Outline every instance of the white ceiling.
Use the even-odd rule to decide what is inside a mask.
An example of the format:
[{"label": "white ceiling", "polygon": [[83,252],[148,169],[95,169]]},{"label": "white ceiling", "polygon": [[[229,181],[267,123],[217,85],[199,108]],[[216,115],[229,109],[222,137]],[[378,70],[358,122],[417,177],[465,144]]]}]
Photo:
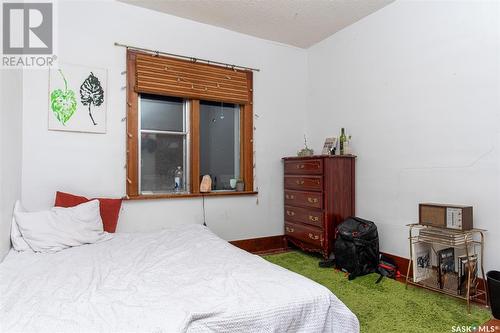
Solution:
[{"label": "white ceiling", "polygon": [[167,13],[173,15],[258,37],[304,48],[308,47],[326,38],[345,27],[378,10],[395,0],[119,0],[127,3]]}]

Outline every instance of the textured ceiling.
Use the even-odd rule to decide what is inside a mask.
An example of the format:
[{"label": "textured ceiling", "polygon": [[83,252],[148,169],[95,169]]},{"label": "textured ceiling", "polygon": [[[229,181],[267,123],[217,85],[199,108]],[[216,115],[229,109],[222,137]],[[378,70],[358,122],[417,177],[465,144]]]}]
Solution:
[{"label": "textured ceiling", "polygon": [[334,33],[385,6],[395,0],[119,0],[123,2],[167,13],[173,15],[216,26],[258,37],[304,48],[308,47],[328,37]]}]

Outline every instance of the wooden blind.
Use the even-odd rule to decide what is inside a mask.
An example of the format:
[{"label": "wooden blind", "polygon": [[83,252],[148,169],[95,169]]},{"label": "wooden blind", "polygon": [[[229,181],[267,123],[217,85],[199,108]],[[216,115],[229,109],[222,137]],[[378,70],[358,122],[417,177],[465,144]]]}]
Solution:
[{"label": "wooden blind", "polygon": [[193,62],[169,57],[146,54],[137,54],[136,61],[136,81],[135,90],[139,93],[148,93],[187,98],[215,101],[221,101],[242,104],[247,104],[250,100],[251,88],[248,83],[246,71],[232,69],[228,69],[218,66]]}]

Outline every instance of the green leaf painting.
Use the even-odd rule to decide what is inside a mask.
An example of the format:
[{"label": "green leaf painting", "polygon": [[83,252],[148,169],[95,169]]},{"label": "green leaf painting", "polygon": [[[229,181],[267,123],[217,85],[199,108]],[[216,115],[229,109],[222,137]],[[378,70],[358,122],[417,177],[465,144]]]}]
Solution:
[{"label": "green leaf painting", "polygon": [[80,88],[80,92],[81,102],[83,105],[88,106],[88,110],[90,118],[94,126],[98,125],[97,124],[94,119],[92,112],[92,105],[96,106],[100,106],[104,101],[104,92],[100,82],[98,78],[91,72],[90,74],[82,84]]},{"label": "green leaf painting", "polygon": [[68,88],[67,80],[64,76],[63,71],[59,70],[60,75],[61,75],[65,85],[65,89],[56,89],[52,91],[50,96],[51,104],[51,108],[55,116],[60,123],[65,126],[67,122],[73,115],[77,109],[77,101],[75,92],[69,89]]}]

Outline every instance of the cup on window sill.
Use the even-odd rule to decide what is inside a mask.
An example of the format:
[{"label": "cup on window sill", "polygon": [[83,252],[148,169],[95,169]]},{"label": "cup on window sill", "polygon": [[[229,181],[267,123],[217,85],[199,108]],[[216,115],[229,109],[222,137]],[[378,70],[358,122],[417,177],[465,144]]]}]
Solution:
[{"label": "cup on window sill", "polygon": [[244,191],[244,181],[242,180],[238,180],[236,183],[236,190],[237,192],[241,192]]},{"label": "cup on window sill", "polygon": [[232,190],[233,188],[233,191],[236,187],[237,183],[237,179],[233,178],[231,179],[230,180],[230,186]]}]

